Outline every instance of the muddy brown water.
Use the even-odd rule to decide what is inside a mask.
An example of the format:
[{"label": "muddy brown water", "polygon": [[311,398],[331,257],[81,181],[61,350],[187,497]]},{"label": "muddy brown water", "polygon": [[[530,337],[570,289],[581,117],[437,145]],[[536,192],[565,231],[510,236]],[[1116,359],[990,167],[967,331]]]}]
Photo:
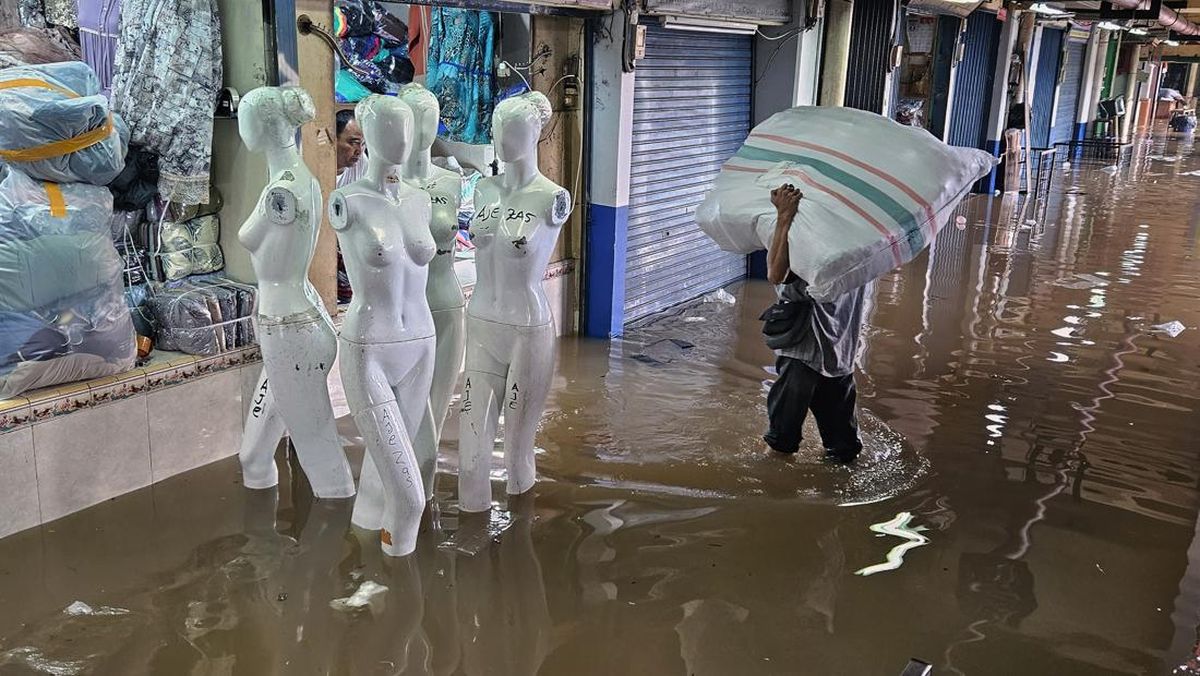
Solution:
[{"label": "muddy brown water", "polygon": [[[793,459],[773,456],[759,444],[771,355],[761,344],[755,317],[771,299],[771,288],[753,281],[730,288],[738,303],[695,303],[655,318],[614,343],[568,339],[561,346],[555,387],[539,439],[541,480],[533,494],[509,501],[497,483],[498,506],[490,516],[459,516],[454,506],[454,479],[440,475],[437,504],[414,557],[385,561],[370,537],[350,529],[348,501],[315,501],[295,473],[277,491],[244,491],[233,458],[0,542],[0,674],[843,674],[898,675],[911,657],[935,664],[935,674],[1186,674],[1200,624],[1200,531],[1196,530],[1200,473],[1200,178],[1190,139],[1160,138],[1139,146],[1127,163],[1083,162],[1061,169],[1050,197],[1039,202],[976,198],[960,209],[966,227],[946,229],[928,254],[874,284],[858,374],[866,452],[855,469],[823,464],[815,443]],[[329,606],[368,580],[388,587],[369,607],[349,614]],[[1152,328],[1171,320],[1188,327],[1175,338]],[[79,599],[94,611],[72,616],[63,610]],[[446,470],[453,471],[453,439],[447,439]],[[342,432],[357,443],[352,423],[342,420]]]}]

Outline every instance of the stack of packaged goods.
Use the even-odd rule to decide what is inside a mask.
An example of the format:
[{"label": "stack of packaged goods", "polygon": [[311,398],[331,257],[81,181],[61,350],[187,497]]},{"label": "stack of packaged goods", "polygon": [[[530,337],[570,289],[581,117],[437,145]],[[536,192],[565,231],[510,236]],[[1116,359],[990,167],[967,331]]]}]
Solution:
[{"label": "stack of packaged goods", "polygon": [[113,198],[106,186],[123,170],[128,136],[121,118],[111,113],[94,72],[80,61],[0,69],[0,205],[0,399],[10,398],[31,389],[123,372],[134,367],[137,351],[133,325],[123,295],[122,271],[125,267],[112,242]]},{"label": "stack of packaged goods", "polygon": [[414,67],[409,57],[407,25],[375,0],[337,0],[334,10],[334,26],[345,60],[337,73],[335,90],[338,102],[354,104],[372,93],[396,95],[402,85],[413,81]]}]

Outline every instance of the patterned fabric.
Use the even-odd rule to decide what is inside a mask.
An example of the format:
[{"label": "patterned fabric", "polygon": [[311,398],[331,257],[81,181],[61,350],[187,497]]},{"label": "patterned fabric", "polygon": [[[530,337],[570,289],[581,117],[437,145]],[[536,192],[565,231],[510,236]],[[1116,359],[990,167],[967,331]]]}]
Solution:
[{"label": "patterned fabric", "polygon": [[113,109],[122,115],[130,127],[132,143],[159,154],[159,193],[166,200],[191,205],[204,203],[208,199],[214,107],[222,82],[222,56],[219,11],[215,0],[123,0],[118,48],[111,95]]},{"label": "patterned fabric", "polygon": [[334,30],[347,61],[340,64],[335,90],[338,101],[344,103],[357,102],[371,93],[395,95],[403,85],[413,81],[414,67],[408,57],[407,26],[376,0],[337,0],[334,10]]},{"label": "patterned fabric", "polygon": [[495,23],[492,13],[484,11],[440,8],[432,8],[426,87],[436,95],[441,107],[441,135],[453,141],[484,145],[491,141],[491,118],[495,103],[494,43]]},{"label": "patterned fabric", "polygon": [[42,0],[18,0],[18,15],[21,25],[26,27],[43,28],[47,26],[46,18],[44,12]]},{"label": "patterned fabric", "polygon": [[112,77],[120,28],[120,0],[78,0],[79,35],[84,59],[95,71],[106,94],[111,90]]},{"label": "patterned fabric", "polygon": [[69,28],[77,28],[78,24],[76,0],[43,0],[45,17],[47,22],[51,24],[63,26]]}]

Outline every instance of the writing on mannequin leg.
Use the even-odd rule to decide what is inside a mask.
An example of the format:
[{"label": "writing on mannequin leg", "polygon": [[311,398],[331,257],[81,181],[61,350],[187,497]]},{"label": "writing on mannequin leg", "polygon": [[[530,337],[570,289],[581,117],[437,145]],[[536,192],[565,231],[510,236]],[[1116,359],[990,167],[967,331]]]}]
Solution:
[{"label": "writing on mannequin leg", "polygon": [[[509,98],[498,105],[493,117],[494,146],[506,172],[481,180],[476,187],[472,239],[476,243],[477,283],[467,310],[467,381],[460,422],[460,461],[459,490],[460,510],[484,511],[490,507],[490,462],[499,415],[505,413],[504,454],[510,495],[530,490],[535,478],[533,444],[553,373],[556,343],[553,312],[542,285],[543,275],[569,213],[570,198],[566,191],[539,173],[536,149],[544,126],[552,114],[547,98],[536,92]],[[484,387],[485,401],[471,391],[471,385]]]},{"label": "writing on mannequin leg", "polygon": [[415,549],[417,530],[428,497],[420,468],[430,466],[431,434],[422,433],[432,427],[429,403],[435,368],[435,325],[426,292],[430,264],[437,254],[437,243],[430,225],[433,214],[431,195],[397,178],[414,145],[414,116],[408,104],[394,97],[372,96],[358,104],[356,115],[370,150],[365,177],[335,190],[330,201],[330,218],[354,294],[342,325],[342,377],[348,404],[368,448],[361,474],[360,493],[351,521],[360,527],[379,531],[384,554],[405,557]]},{"label": "writing on mannequin leg", "polygon": [[270,488],[279,482],[273,454],[284,433],[290,434],[300,463],[317,498],[345,498],[355,494],[353,477],[338,435],[328,394],[326,365],[334,361],[338,349],[333,326],[307,276],[316,245],[322,205],[321,187],[301,159],[295,141],[299,127],[315,119],[315,108],[306,91],[293,87],[261,87],[246,94],[239,108],[238,130],[248,150],[265,154],[271,179],[259,198],[258,205],[238,231],[238,240],[249,252],[258,283],[256,329],[263,357],[263,374],[247,417],[240,454],[244,484],[251,488]]}]

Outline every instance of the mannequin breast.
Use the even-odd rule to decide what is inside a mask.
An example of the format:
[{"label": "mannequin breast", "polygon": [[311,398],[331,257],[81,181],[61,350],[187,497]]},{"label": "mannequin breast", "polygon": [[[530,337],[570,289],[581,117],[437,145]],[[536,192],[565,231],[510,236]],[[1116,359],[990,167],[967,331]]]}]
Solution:
[{"label": "mannequin breast", "polygon": [[263,191],[256,208],[238,231],[238,240],[250,253],[259,288],[258,315],[280,317],[311,310],[313,306],[307,276],[315,248],[320,220],[321,194],[319,185],[305,167],[284,172]]},{"label": "mannequin breast", "polygon": [[454,267],[457,233],[459,229],[458,212],[461,203],[462,177],[455,172],[434,166],[432,176],[411,181],[410,184],[429,195],[432,208],[430,230],[438,252],[430,264],[426,296],[433,311],[463,307],[465,300]]},{"label": "mannequin breast", "polygon": [[352,185],[334,192],[331,198],[331,219],[337,232],[348,276],[355,293],[342,326],[342,336],[350,341],[371,344],[421,339],[435,334],[429,307],[424,295],[429,265],[437,250],[427,225],[428,207],[423,195],[413,190],[401,191],[395,199]]},{"label": "mannequin breast", "polygon": [[483,179],[477,188],[472,230],[477,248],[477,284],[468,311],[471,316],[496,322],[521,326],[541,326],[552,321],[553,315],[542,285],[543,276],[562,228],[550,220],[556,194],[562,189],[544,178],[523,190],[505,193],[496,179]]}]

